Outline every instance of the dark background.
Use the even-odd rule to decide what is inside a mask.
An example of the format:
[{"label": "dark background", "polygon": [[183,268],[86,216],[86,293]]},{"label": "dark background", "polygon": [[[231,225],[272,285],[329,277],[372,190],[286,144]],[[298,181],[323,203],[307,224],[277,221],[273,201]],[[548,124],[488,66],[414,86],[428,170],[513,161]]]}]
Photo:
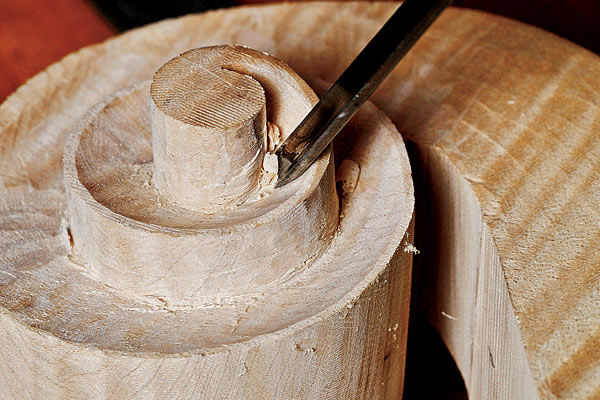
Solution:
[{"label": "dark background", "polygon": [[[204,1],[200,0],[55,0],[0,0],[0,103],[27,79],[67,54],[83,46],[101,41],[120,31],[169,17],[216,8],[252,3],[261,3],[269,1],[243,0]],[[519,20],[555,33],[595,52],[600,54],[600,0],[569,1],[565,0],[455,0],[454,5],[482,10]],[[457,368],[438,334],[420,313],[411,309],[404,399],[438,398],[451,399],[467,399],[466,391]]]}]

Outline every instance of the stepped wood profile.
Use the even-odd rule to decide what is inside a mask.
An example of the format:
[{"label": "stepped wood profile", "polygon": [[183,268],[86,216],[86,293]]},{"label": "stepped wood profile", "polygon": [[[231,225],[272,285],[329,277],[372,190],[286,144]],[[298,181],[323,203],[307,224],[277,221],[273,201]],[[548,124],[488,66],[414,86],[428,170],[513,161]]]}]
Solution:
[{"label": "stepped wood profile", "polygon": [[[0,199],[0,306],[0,398],[248,398],[393,398],[401,393],[407,333],[412,254],[403,250],[412,237],[413,191],[408,158],[400,135],[386,116],[369,103],[336,143],[337,174],[332,146],[299,179],[278,189],[275,150],[318,100],[313,91],[288,65],[264,53],[242,47],[225,45],[192,49],[169,60],[169,54],[141,59],[129,66],[95,65],[84,50],[49,68],[50,75],[75,77],[69,82],[41,75],[29,82],[41,103],[20,110],[14,100],[29,90],[27,85],[1,107],[3,152],[25,163],[2,163]],[[9,123],[11,116],[26,114],[33,131]],[[127,35],[100,46],[117,46],[127,55],[130,40]],[[90,69],[89,81],[67,71],[80,70],[85,64]],[[42,147],[46,158],[26,163]],[[47,125],[48,131],[34,133],[34,126]],[[123,73],[141,74],[123,82]],[[101,82],[100,91],[88,85]]]}]

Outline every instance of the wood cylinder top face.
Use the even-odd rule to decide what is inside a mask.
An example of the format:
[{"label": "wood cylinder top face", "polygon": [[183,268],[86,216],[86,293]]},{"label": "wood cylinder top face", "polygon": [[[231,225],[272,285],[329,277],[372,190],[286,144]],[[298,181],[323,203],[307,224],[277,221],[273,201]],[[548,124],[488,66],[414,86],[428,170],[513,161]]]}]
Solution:
[{"label": "wood cylinder top face", "polygon": [[[230,344],[249,341],[258,344],[290,334],[323,319],[332,318],[345,327],[350,321],[361,322],[352,313],[367,310],[375,318],[380,318],[378,311],[371,308],[375,299],[382,299],[381,293],[388,293],[390,304],[396,304],[401,293],[386,286],[391,282],[381,275],[389,266],[397,264],[397,258],[407,254],[399,246],[411,219],[414,201],[409,162],[400,135],[386,116],[367,102],[339,139],[343,140],[336,151],[341,166],[348,159],[352,168],[339,168],[337,180],[352,183],[351,190],[341,195],[339,224],[334,224],[335,234],[320,256],[314,257],[309,267],[288,268],[285,274],[265,285],[252,285],[251,274],[240,280],[251,290],[225,293],[209,289],[193,293],[194,297],[162,296],[169,282],[183,290],[199,282],[200,272],[179,270],[177,255],[168,246],[190,251],[195,237],[220,237],[222,241],[212,240],[211,244],[228,244],[224,239],[235,236],[241,226],[227,222],[227,229],[171,228],[124,217],[107,206],[125,211],[126,197],[135,197],[129,205],[147,200],[140,196],[153,188],[143,185],[127,185],[129,191],[119,195],[119,185],[100,190],[107,183],[125,181],[139,169],[133,181],[145,179],[143,169],[151,166],[151,133],[148,112],[145,121],[137,118],[116,128],[104,113],[124,113],[128,108],[144,102],[149,107],[148,82],[127,89],[95,107],[68,140],[65,150],[64,166],[68,223],[75,245],[71,247],[61,215],[65,200],[63,191],[45,190],[23,192],[19,187],[5,193],[0,212],[32,219],[31,215],[48,215],[48,219],[32,220],[23,237],[40,238],[32,245],[45,246],[43,251],[30,252],[32,247],[18,247],[12,255],[36,266],[35,273],[16,274],[5,264],[0,265],[3,271],[0,295],[4,307],[17,311],[20,319],[54,336],[87,344],[92,349],[98,348],[145,354],[200,354],[226,352]],[[317,198],[327,194],[327,187],[314,184],[309,191],[319,209],[306,202],[295,209],[304,212],[333,208],[337,212],[337,199],[329,204]],[[279,241],[299,230],[291,230],[287,220],[298,221],[290,212],[281,213],[278,205],[274,210],[281,228]],[[165,255],[145,265],[135,262],[136,252],[156,256],[155,246]],[[369,286],[380,295],[374,298],[367,297],[362,307],[355,306],[354,302]],[[120,267],[113,271],[106,263],[119,257],[129,257],[128,268]],[[111,150],[120,156],[102,164],[87,156],[97,154],[97,159],[106,159],[106,150]],[[163,288],[159,287],[150,266],[162,267]],[[226,282],[229,264],[220,264],[221,279],[212,283]],[[289,249],[282,247],[278,255],[291,266]],[[301,186],[284,204],[305,196]],[[312,219],[306,217],[300,227],[308,234]],[[233,254],[236,245],[230,243],[225,250]],[[193,255],[202,260],[202,248]],[[265,236],[264,231],[244,238]],[[306,356],[289,344],[299,357]],[[332,171],[333,165],[329,162],[325,171]],[[397,276],[411,275],[407,269]],[[243,225],[256,224],[256,218]],[[32,299],[41,298],[32,307]],[[105,126],[104,132],[95,128]]]},{"label": "wood cylinder top face", "polygon": [[[8,366],[0,391],[8,397],[42,398],[259,398],[385,398],[384,393],[396,393],[404,351],[411,264],[401,242],[409,227],[413,201],[410,168],[400,136],[387,118],[367,103],[335,150],[340,167],[344,191],[340,199],[341,221],[333,224],[335,235],[322,254],[295,268],[281,245],[279,258],[289,263],[287,273],[266,285],[253,285],[253,291],[226,295],[201,290],[187,303],[160,296],[158,277],[185,286],[202,275],[197,269],[182,276],[175,247],[185,251],[195,247],[181,247],[177,238],[214,234],[230,246],[222,248],[224,255],[236,252],[232,237],[270,223],[287,224],[300,218],[305,237],[310,237],[310,212],[334,208],[338,203],[315,201],[320,207],[303,206],[302,201],[331,193],[318,183],[333,170],[331,163],[318,163],[310,180],[287,193],[274,192],[262,199],[211,215],[172,205],[154,186],[149,82],[135,83],[151,77],[160,61],[204,38],[214,43],[209,34],[197,34],[195,29],[221,30],[230,23],[222,15],[213,22],[194,19],[191,24],[145,28],[66,58],[15,95],[1,113],[9,141],[18,130],[20,141],[11,156],[21,161],[38,155],[36,148],[51,156],[21,165],[23,175],[41,182],[39,171],[65,181],[66,187],[26,185],[7,189],[0,194],[0,217],[20,233],[0,236],[0,247],[6,249],[0,262],[1,356]],[[311,106],[311,96],[276,96],[286,87],[304,87],[284,74],[270,82],[254,72],[247,72],[264,87],[268,120],[285,136]],[[97,101],[103,101],[91,111],[68,140],[61,175],[59,153],[69,131]],[[138,261],[140,256],[155,255],[165,251],[165,259],[145,262],[163,273],[156,277]],[[240,261],[229,259],[221,264],[221,282],[233,271]],[[279,36],[288,32],[268,15],[263,21]],[[114,272],[105,263],[119,257],[132,261]],[[254,13],[233,19],[233,26],[250,27]],[[301,231],[281,228],[277,242]],[[2,164],[0,179],[12,178],[7,164]],[[19,122],[17,108],[33,114]],[[125,84],[135,84],[106,100]],[[138,283],[132,290],[114,285]],[[145,246],[132,246],[134,237]],[[15,144],[2,140],[6,150]],[[240,41],[232,36],[220,42]],[[247,239],[266,236],[256,232]],[[161,41],[168,31],[172,39]]]},{"label": "wood cylinder top face", "polygon": [[[134,295],[166,298],[170,304],[190,305],[218,296],[234,296],[258,291],[314,262],[328,247],[337,229],[338,205],[331,151],[326,151],[300,179],[280,189],[274,189],[274,183],[265,171],[269,153],[309,111],[317,99],[309,86],[284,64],[262,53],[243,48],[222,46],[199,49],[185,53],[159,69],[152,84],[147,81],[125,88],[91,109],[65,145],[64,169],[68,200],[69,222],[76,254],[92,273],[110,286]],[[226,82],[206,77],[208,88],[197,88],[196,93],[210,92],[206,98],[192,99],[164,112],[160,108],[167,102],[172,84],[165,84],[173,74],[157,80],[156,76],[171,71],[175,60],[178,78],[190,81],[180,67],[189,64],[189,55],[197,56],[198,70],[224,72],[232,77]],[[235,97],[229,116],[222,121],[202,122],[206,115],[198,109],[218,110],[226,106],[222,99]],[[231,96],[226,90],[236,80],[249,87],[250,104],[235,105],[246,89],[236,88]],[[223,179],[226,185],[199,184],[200,179]],[[198,203],[181,202],[182,192]],[[226,189],[235,203],[218,201],[229,198],[222,192]],[[173,96],[189,96],[178,88]],[[265,139],[267,120],[270,127],[269,139]],[[232,72],[227,68],[242,68],[242,73]],[[274,144],[268,152],[266,140]],[[181,119],[170,118],[173,111]],[[233,111],[244,106],[239,115]],[[214,100],[216,105],[203,104]],[[212,95],[220,92],[218,100]]]},{"label": "wood cylinder top face", "polygon": [[152,136],[154,160],[154,184],[164,197],[183,207],[206,213],[215,213],[238,206],[250,198],[272,190],[276,173],[276,158],[268,155],[265,161],[267,142],[265,92],[261,85],[249,75],[235,71],[235,67],[245,63],[244,58],[249,53],[230,46],[222,46],[191,50],[173,59],[161,67],[154,75],[151,88],[152,126]]}]

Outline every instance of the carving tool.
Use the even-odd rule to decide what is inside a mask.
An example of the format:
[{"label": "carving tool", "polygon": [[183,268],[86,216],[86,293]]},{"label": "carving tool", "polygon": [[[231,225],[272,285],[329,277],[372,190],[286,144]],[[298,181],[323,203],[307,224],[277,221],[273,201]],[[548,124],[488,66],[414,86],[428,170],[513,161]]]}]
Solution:
[{"label": "carving tool", "polygon": [[410,49],[452,0],[405,0],[390,18],[292,133],[276,151],[279,163],[278,180],[277,187],[283,186],[302,175],[318,157]]}]

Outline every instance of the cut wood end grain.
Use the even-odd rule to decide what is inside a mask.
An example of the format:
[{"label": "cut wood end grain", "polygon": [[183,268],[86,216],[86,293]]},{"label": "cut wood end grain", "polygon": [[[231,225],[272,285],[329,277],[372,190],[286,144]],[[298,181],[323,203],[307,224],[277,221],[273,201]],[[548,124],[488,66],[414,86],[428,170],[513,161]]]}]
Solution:
[{"label": "cut wood end grain", "polygon": [[[148,80],[163,61],[192,47],[207,45],[205,38],[216,36],[222,44],[236,41],[228,30],[266,12],[268,26],[281,23],[266,7],[204,14],[188,25],[186,18],[144,28],[67,58],[35,78],[0,107],[1,137],[0,181],[13,186],[0,194],[0,221],[20,227],[19,237],[0,234],[0,275],[9,277],[0,284],[0,358],[7,367],[0,378],[0,397],[37,398],[249,398],[392,398],[401,393],[412,255],[397,249],[412,227],[413,193],[410,168],[401,137],[387,118],[372,105],[366,104],[339,140],[336,151],[360,165],[361,172],[354,192],[342,203],[337,202],[332,154],[329,150],[301,179],[262,199],[210,215],[178,206],[159,196],[150,179],[153,169],[151,101]],[[267,119],[273,124],[272,137],[285,138],[316,102],[316,96],[293,71],[268,80],[268,70],[250,62],[235,71],[252,76],[265,91]],[[188,263],[194,260],[205,263],[206,271],[190,270]],[[60,158],[66,136],[83,116],[66,143],[62,175]],[[63,224],[66,203],[70,227]],[[338,205],[346,217],[337,223]],[[271,68],[286,68],[277,59]],[[391,320],[400,327],[388,332]],[[64,175],[66,193],[58,185]],[[73,250],[66,230],[71,229]],[[267,44],[254,46],[269,51]]]},{"label": "cut wood end grain", "polygon": [[[151,87],[152,122],[154,165],[154,183],[162,194],[176,204],[206,213],[215,213],[238,206],[252,197],[262,198],[274,189],[275,179],[262,179],[264,172],[263,164],[267,151],[266,122],[267,122],[265,93],[261,85],[249,75],[235,71],[236,66],[244,62],[244,56],[253,57],[251,50],[227,46],[218,46],[187,51],[166,63],[154,75]],[[274,157],[267,157],[268,164],[273,164]],[[277,169],[276,165],[269,165],[269,169]]]},{"label": "cut wood end grain", "polygon": [[[267,149],[269,140],[278,142],[284,135],[274,122],[269,122],[271,135],[267,135],[267,118],[283,122],[309,111],[311,89],[286,65],[258,51],[232,46],[215,46],[188,51],[168,62],[157,71],[151,84],[143,83],[123,89],[91,110],[66,143],[64,168],[69,195],[68,207],[75,248],[93,273],[113,287],[143,296],[168,299],[170,304],[191,304],[200,296],[229,295],[256,292],[288,273],[302,268],[324,252],[333,238],[338,223],[338,201],[335,189],[331,150],[326,151],[301,178],[284,188],[274,190],[277,160]],[[280,107],[266,114],[267,102],[262,86],[247,73],[254,71],[270,88],[268,99],[279,98]],[[241,69],[242,74],[225,68]],[[302,109],[293,104],[305,104]]]}]

